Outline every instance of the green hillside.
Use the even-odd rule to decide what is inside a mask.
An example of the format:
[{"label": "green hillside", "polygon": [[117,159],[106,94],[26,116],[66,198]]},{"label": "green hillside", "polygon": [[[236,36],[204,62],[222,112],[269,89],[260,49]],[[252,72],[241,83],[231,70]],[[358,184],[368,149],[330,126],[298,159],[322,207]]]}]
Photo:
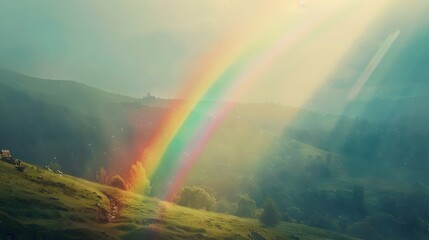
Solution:
[{"label": "green hillside", "polygon": [[[62,170],[74,175],[89,177],[94,176],[95,172],[87,169],[97,169],[112,158],[124,159],[123,152],[112,152],[112,148],[123,148],[129,145],[133,135],[133,117],[144,112],[143,122],[155,121],[164,110],[160,108],[154,108],[143,105],[135,99],[110,93],[75,82],[39,79],[0,69],[0,111],[2,112],[0,130],[0,145],[12,151],[18,158],[27,159],[32,163],[42,165],[59,165]],[[127,154],[133,157],[133,151],[128,149]]]},{"label": "green hillside", "polygon": [[7,86],[15,90],[23,93],[36,100],[40,100],[46,103],[48,103],[66,107],[72,110],[88,114],[98,113],[101,107],[105,108],[114,103],[133,102],[139,101],[137,99],[103,91],[93,87],[84,84],[66,80],[50,80],[37,78],[24,75],[0,68],[0,84]]},{"label": "green hillside", "polygon": [[[0,127],[0,136],[8,136],[0,139],[0,145],[12,151],[18,158],[27,159],[32,163],[42,165],[59,165],[62,170],[73,175],[89,178],[93,178],[97,169],[101,166],[112,165],[118,169],[125,165],[129,166],[138,156],[141,144],[136,146],[135,141],[146,142],[149,135],[159,127],[160,120],[165,114],[176,110],[169,108],[176,103],[186,100],[167,100],[149,96],[142,99],[136,99],[106,92],[86,85],[70,81],[47,80],[35,78],[4,70],[0,70],[0,112],[4,113]],[[310,125],[320,119],[319,114],[310,114],[312,117],[303,117],[298,121],[293,121],[300,109],[271,104],[235,104],[233,111],[229,114],[220,127],[220,131],[209,144],[202,158],[210,161],[214,152],[223,152],[217,145],[218,141],[223,144],[229,134],[231,143],[236,146],[227,157],[227,161],[234,161],[239,158],[245,160],[256,154],[258,149],[264,149],[256,140],[252,143],[255,151],[251,152],[243,151],[250,144],[246,141],[251,137],[255,139],[268,140],[267,144],[275,140],[283,130],[287,126],[293,122],[298,126]],[[203,102],[196,111],[209,119],[211,114],[205,110],[205,105],[211,105],[211,102]],[[257,133],[252,129],[258,129]]]},{"label": "green hillside", "polygon": [[[354,239],[347,236],[298,224],[283,222],[275,228],[267,228],[260,225],[257,220],[241,218],[228,215],[190,209],[182,207],[155,199],[120,190],[66,175],[61,175],[27,164],[24,172],[16,171],[13,166],[0,160],[0,237],[5,239],[9,238],[16,239],[145,239],[150,236],[159,239],[249,239],[248,234],[252,231],[258,232],[267,239]],[[104,222],[104,218],[108,218],[108,222]]]},{"label": "green hillside", "polygon": [[[210,137],[186,177],[183,187],[195,186],[203,189],[217,199],[213,211],[241,216],[239,205],[241,199],[248,199],[252,204],[245,214],[256,219],[267,199],[272,199],[279,211],[281,220],[289,222],[275,229],[280,233],[299,223],[368,239],[427,239],[427,224],[429,220],[429,209],[425,203],[429,198],[427,190],[428,148],[429,144],[427,131],[415,122],[414,114],[423,108],[424,98],[405,99],[400,111],[403,117],[385,124],[361,118],[351,118],[315,112],[268,103],[235,104]],[[71,175],[93,181],[100,166],[107,168],[109,179],[116,174],[128,176],[129,168],[141,155],[141,148],[161,126],[163,117],[174,113],[173,104],[184,100],[167,100],[149,96],[138,100],[109,93],[77,83],[32,78],[9,72],[0,71],[0,110],[1,114],[0,135],[0,146],[10,150],[18,158],[39,166],[49,165]],[[167,174],[151,178],[151,197],[162,197],[171,177]],[[209,107],[213,102],[203,102],[193,113],[194,118],[213,119]],[[138,197],[129,193],[121,193],[138,209],[145,209]],[[187,125],[176,141],[181,144],[187,141],[193,126]],[[128,233],[154,230],[142,229],[141,222],[132,220],[133,227],[123,231]],[[96,189],[107,203],[106,191],[118,191],[98,185],[86,184]],[[397,112],[398,104],[387,99],[382,108]],[[62,206],[66,213],[55,211],[55,217],[68,217],[71,208]],[[92,212],[80,226],[86,228],[93,225]],[[186,225],[209,227],[205,221]],[[209,230],[195,230],[195,234],[211,234]],[[411,126],[404,123],[405,116],[413,120]],[[173,160],[182,153],[176,152],[168,156]],[[244,236],[249,229],[234,230]],[[163,232],[187,232],[180,228]],[[23,211],[11,208],[10,213]],[[35,210],[36,215],[46,211]],[[87,195],[88,200],[98,197]],[[165,164],[165,170],[173,165]],[[130,212],[130,219],[136,219]]]}]

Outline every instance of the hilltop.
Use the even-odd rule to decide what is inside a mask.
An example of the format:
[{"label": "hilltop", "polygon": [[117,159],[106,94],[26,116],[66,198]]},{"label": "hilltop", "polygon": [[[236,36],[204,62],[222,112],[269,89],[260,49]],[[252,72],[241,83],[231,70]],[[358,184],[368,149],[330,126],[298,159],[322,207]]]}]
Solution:
[{"label": "hilltop", "polygon": [[[247,236],[251,230],[257,232],[267,239],[299,239],[303,240],[320,239],[354,239],[347,236],[328,231],[297,224],[284,222],[275,228],[265,228],[256,220],[243,218],[199,210],[190,209],[147,197],[91,182],[67,175],[62,175],[28,164],[24,172],[16,171],[12,165],[0,160],[0,237],[16,239],[141,239],[145,237],[153,237],[157,239],[251,239]],[[109,222],[104,221],[102,217],[107,217]]]}]

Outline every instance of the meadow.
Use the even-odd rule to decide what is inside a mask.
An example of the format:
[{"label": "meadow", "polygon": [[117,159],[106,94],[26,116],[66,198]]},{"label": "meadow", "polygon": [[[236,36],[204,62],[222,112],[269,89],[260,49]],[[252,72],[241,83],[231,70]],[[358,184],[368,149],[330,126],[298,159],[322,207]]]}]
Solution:
[{"label": "meadow", "polygon": [[265,227],[256,220],[201,210],[187,208],[153,198],[99,184],[67,175],[62,175],[25,163],[26,168],[24,172],[16,171],[13,165],[0,161],[0,237],[16,239],[249,239],[249,233],[253,231],[258,233],[267,239],[300,239],[304,240],[319,239],[354,239],[347,236],[332,232],[299,224],[283,222],[274,228]]}]

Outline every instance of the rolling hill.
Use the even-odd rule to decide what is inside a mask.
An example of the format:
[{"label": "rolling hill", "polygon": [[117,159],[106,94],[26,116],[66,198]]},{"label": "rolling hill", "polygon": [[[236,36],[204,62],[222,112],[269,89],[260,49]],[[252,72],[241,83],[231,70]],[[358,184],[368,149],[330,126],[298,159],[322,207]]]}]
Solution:
[{"label": "rolling hill", "polygon": [[[425,97],[396,99],[382,99],[382,104],[373,103],[366,109],[366,103],[354,102],[354,108],[365,111],[351,117],[320,113],[268,103],[229,103],[235,106],[223,120],[202,150],[195,164],[187,175],[184,186],[201,186],[216,197],[219,212],[236,214],[238,201],[243,195],[255,200],[255,208],[261,208],[266,198],[273,199],[281,211],[282,219],[289,222],[276,230],[290,229],[294,222],[346,233],[360,238],[399,239],[425,239],[427,235],[424,225],[429,221],[425,205],[415,208],[429,196],[420,186],[427,186],[428,152],[428,135],[424,127],[424,121],[414,124],[416,114],[425,115],[423,109]],[[7,71],[0,71],[0,110],[1,114],[0,135],[0,146],[10,150],[18,158],[39,166],[49,165],[75,176],[94,180],[100,166],[106,167],[110,176],[126,173],[130,165],[140,158],[141,147],[159,127],[162,117],[175,112],[174,105],[184,100],[160,99],[149,96],[142,99],[136,99],[109,93],[75,82],[38,79]],[[131,228],[118,227],[122,233],[137,234],[157,234],[145,226],[138,225],[133,221]],[[161,197],[165,179],[153,178],[151,182],[153,197]],[[194,109],[195,113],[209,119],[213,117],[206,107],[212,102],[203,102],[200,109]],[[103,186],[84,183],[89,186],[98,186],[90,192],[107,191],[99,195],[109,203],[106,196],[111,194]],[[210,235],[211,233],[171,227],[167,232],[191,232]],[[146,199],[130,193],[120,193],[126,195],[125,199],[141,199],[130,202],[140,202]],[[391,121],[391,116],[373,107],[394,112],[398,117]],[[79,227],[92,227],[93,222],[86,220]],[[204,220],[189,226],[206,226]],[[365,115],[373,112],[375,116],[368,121]],[[181,136],[177,142],[185,141],[186,136]],[[237,230],[244,237],[247,233],[243,230]],[[118,236],[106,229],[109,236]],[[7,222],[17,220],[9,217]],[[409,125],[404,119],[412,120]],[[89,199],[99,198],[87,195]],[[40,232],[48,232],[50,227]],[[59,179],[74,178],[65,176]],[[172,209],[181,209],[173,205]]]},{"label": "rolling hill", "polygon": [[47,80],[34,78],[5,70],[0,70],[0,110],[3,114],[0,129],[0,145],[11,150],[18,158],[27,159],[32,163],[40,165],[59,165],[63,170],[76,176],[94,176],[94,170],[103,165],[107,165],[112,158],[120,158],[121,152],[111,152],[114,148],[118,149],[123,145],[129,144],[133,136],[132,116],[144,112],[144,122],[154,121],[164,110],[160,108],[154,108],[143,105],[135,99],[105,92],[76,82]]},{"label": "rolling hill", "polygon": [[[59,165],[62,170],[76,176],[91,178],[95,177],[95,171],[101,166],[111,166],[119,171],[124,165],[129,165],[137,158],[140,151],[140,147],[157,128],[163,116],[175,111],[170,107],[183,100],[171,100],[148,97],[137,99],[106,92],[86,85],[70,81],[47,80],[35,78],[0,69],[0,112],[4,113],[0,127],[0,142],[0,146],[11,150],[17,158],[27,159],[32,163],[40,165]],[[289,124],[294,122],[298,125],[309,125],[309,119],[315,119],[310,121],[317,121],[319,115],[309,113],[310,117],[303,117],[298,121],[294,121],[300,109],[271,104],[235,104],[234,109],[225,119],[217,138],[224,136],[229,130],[235,144],[244,145],[236,149],[246,148],[244,140],[250,136],[262,139],[268,138],[273,139]],[[211,102],[203,102],[200,109],[195,110],[210,119],[210,112],[206,111],[205,104],[210,106]],[[207,152],[213,152],[216,147],[212,144]],[[329,121],[332,126],[335,118],[331,117]],[[257,133],[251,129],[258,129]]]},{"label": "rolling hill", "polygon": [[284,222],[275,228],[267,228],[262,226],[256,220],[241,218],[229,215],[190,209],[118,189],[98,184],[67,175],[62,175],[27,164],[24,172],[16,171],[13,166],[0,160],[0,237],[15,239],[187,239],[250,239],[248,235],[251,231],[257,232],[267,239],[299,239],[303,240],[320,239],[332,239],[345,240],[354,238],[332,232],[297,224]]}]

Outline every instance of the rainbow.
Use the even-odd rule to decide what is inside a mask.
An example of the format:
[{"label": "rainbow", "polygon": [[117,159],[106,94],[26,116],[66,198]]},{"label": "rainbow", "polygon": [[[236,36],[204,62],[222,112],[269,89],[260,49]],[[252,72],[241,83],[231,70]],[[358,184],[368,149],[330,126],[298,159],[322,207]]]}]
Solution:
[{"label": "rainbow", "polygon": [[[228,99],[232,96],[236,97],[244,93],[246,89],[250,88],[258,75],[280,54],[288,47],[299,40],[299,36],[303,34],[319,22],[315,19],[303,24],[302,28],[297,26],[295,31],[289,31],[271,46],[265,48],[259,45],[255,45],[251,43],[241,44],[246,41],[242,37],[220,47],[220,50],[206,56],[197,67],[198,71],[193,73],[183,91],[179,94],[179,98],[186,98],[191,100],[174,102],[169,108],[175,110],[160,123],[163,129],[158,130],[150,143],[145,148],[140,160],[143,164],[149,180],[159,176],[170,176],[172,185],[168,187],[166,194],[167,199],[172,197],[182,184],[187,173],[208,140],[229,111],[233,108],[234,104],[230,102],[215,101],[223,99]],[[213,117],[209,118],[202,114],[198,114],[198,110],[204,108],[210,111]],[[184,144],[178,139],[183,139],[185,136],[187,140]],[[270,40],[266,45],[271,45]],[[212,101],[203,101],[207,99]]]},{"label": "rainbow", "polygon": [[[164,183],[164,200],[171,200],[183,184],[188,173],[209,139],[230,110],[234,107],[234,103],[220,100],[225,99],[237,99],[255,84],[259,80],[259,76],[280,56],[285,53],[308,36],[318,32],[331,30],[336,23],[332,21],[332,13],[303,17],[296,22],[284,21],[274,24],[263,20],[265,16],[255,16],[255,22],[249,24],[249,31],[233,29],[229,37],[210,52],[199,58],[196,64],[192,64],[192,70],[187,77],[186,83],[176,97],[178,99],[190,99],[185,101],[173,101],[168,109],[174,109],[162,119],[159,128],[143,148],[142,153],[138,160],[143,166],[145,170],[144,178],[160,180]],[[211,117],[198,113],[202,109],[211,113]],[[345,14],[334,12],[336,18],[340,18]],[[347,7],[349,12],[353,5]],[[145,181],[139,178],[136,182]],[[272,27],[267,29],[267,25]]]}]

